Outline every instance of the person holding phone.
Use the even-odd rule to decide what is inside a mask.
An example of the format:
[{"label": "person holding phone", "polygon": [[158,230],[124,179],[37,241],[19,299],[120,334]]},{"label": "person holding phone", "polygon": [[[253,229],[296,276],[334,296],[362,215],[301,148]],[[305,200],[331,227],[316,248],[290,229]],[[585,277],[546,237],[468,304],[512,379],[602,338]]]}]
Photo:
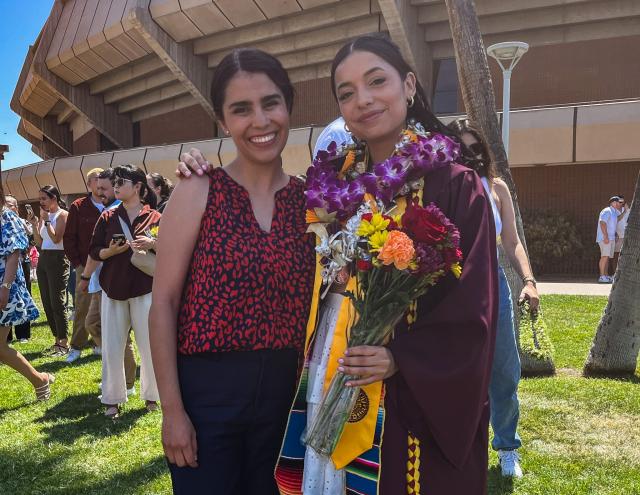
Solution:
[{"label": "person holding phone", "polygon": [[[85,320],[85,328],[95,343],[94,354],[102,355],[101,305],[102,297],[102,289],[99,282],[99,276],[103,264],[89,256],[83,271],[80,275],[80,281],[78,285],[78,290],[89,295],[91,300]],[[105,210],[117,208],[122,202],[116,199],[112,182],[114,178],[112,168],[108,168],[99,174],[97,182],[98,194]],[[137,367],[131,335],[131,331],[129,331],[125,348],[124,361],[125,377],[128,397],[136,394],[135,384]]]},{"label": "person holding phone", "polygon": [[63,244],[63,239],[68,213],[65,209],[66,205],[61,198],[60,193],[54,185],[46,185],[39,190],[40,215],[39,219],[33,215],[29,220],[32,224],[36,244],[42,248],[37,270],[37,277],[46,318],[55,340],[53,346],[49,349],[49,353],[54,356],[66,356],[69,351],[67,335],[68,331],[68,322],[65,304],[65,298],[70,268],[69,262],[65,255]]},{"label": "person holding phone", "polygon": [[[145,172],[131,164],[114,168],[114,185],[115,197],[123,202],[117,208],[105,210],[98,220],[91,240],[89,254],[94,260],[104,262],[98,279],[103,290],[101,309],[102,353],[102,403],[106,405],[105,416],[115,419],[120,414],[120,405],[127,400],[127,389],[123,363],[129,330],[132,326],[141,358],[140,395],[149,411],[156,410],[159,398],[150,352],[148,319],[151,302],[152,278],[141,271],[131,263],[132,249],[155,249],[155,241],[144,233],[160,222],[161,214],[152,208],[155,204],[155,196],[148,186]],[[124,237],[123,222],[135,239],[129,244]]]}]

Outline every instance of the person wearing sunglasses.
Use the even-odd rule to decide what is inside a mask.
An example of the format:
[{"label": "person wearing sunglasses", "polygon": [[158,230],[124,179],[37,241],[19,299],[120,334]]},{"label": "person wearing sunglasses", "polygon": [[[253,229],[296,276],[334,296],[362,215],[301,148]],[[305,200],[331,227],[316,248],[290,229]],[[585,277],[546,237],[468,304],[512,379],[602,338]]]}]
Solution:
[{"label": "person wearing sunglasses", "polygon": [[[102,355],[102,403],[106,405],[105,416],[114,419],[119,416],[121,406],[127,399],[127,389],[123,362],[129,329],[133,327],[141,361],[140,386],[140,397],[145,400],[147,409],[151,411],[157,409],[158,392],[151,359],[148,319],[151,302],[152,278],[131,264],[132,250],[155,250],[155,240],[144,234],[158,224],[162,215],[155,210],[156,198],[148,186],[145,172],[131,164],[115,167],[113,180],[115,197],[122,202],[118,207],[104,211],[97,222],[90,245],[90,255],[94,260],[103,262],[99,280],[102,291],[101,319]],[[126,241],[125,226],[134,240]]]},{"label": "person wearing sunglasses", "polygon": [[[519,416],[519,403],[517,393],[521,372],[521,368],[515,333],[513,309],[511,293],[503,268],[499,266],[499,313],[496,337],[496,344],[489,391],[491,415],[490,419],[494,434],[492,448],[497,451],[503,476],[518,477],[523,475],[517,450],[521,445],[521,440],[517,432],[517,427]],[[502,244],[510,263],[522,278],[524,286],[519,298],[520,303],[528,299],[532,311],[536,311],[539,304],[539,298],[529,259],[517,233],[513,202],[507,185],[497,174],[488,149],[479,130],[468,119],[459,119],[449,124],[449,128],[460,136],[463,155],[463,163],[476,171],[481,179],[491,203],[495,222],[498,244]]]}]

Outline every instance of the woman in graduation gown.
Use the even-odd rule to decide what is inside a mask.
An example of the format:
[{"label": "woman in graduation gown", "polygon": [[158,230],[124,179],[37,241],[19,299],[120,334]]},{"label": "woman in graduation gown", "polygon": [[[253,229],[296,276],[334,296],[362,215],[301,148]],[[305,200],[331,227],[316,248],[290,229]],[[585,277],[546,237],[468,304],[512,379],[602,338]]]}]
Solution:
[{"label": "woman in graduation gown", "polygon": [[[410,324],[404,322],[398,326],[391,341],[385,347],[359,347],[346,350],[339,315],[334,317],[334,335],[325,377],[315,376],[305,368],[296,402],[293,406],[276,476],[282,494],[370,494],[397,495],[405,493],[432,495],[473,495],[486,493],[488,426],[489,417],[488,392],[497,317],[497,288],[494,227],[491,209],[478,176],[463,165],[451,164],[430,172],[424,178],[422,204],[435,203],[459,229],[464,260],[461,279],[449,275],[418,301]],[[365,141],[371,163],[380,163],[393,154],[400,135],[410,119],[420,122],[427,131],[448,135],[448,131],[430,111],[422,87],[394,44],[383,38],[366,36],[345,45],[334,58],[331,75],[332,88],[348,130],[358,140]],[[336,371],[361,377],[351,385],[361,385],[367,397],[368,410],[353,414],[326,469],[305,466],[305,448],[299,441],[307,416],[305,400],[314,381],[324,378],[325,389]],[[317,353],[316,326],[312,317],[307,340],[309,357]],[[325,318],[324,304],[316,294],[313,309],[321,326]],[[350,303],[347,298],[336,311],[348,312]]]}]

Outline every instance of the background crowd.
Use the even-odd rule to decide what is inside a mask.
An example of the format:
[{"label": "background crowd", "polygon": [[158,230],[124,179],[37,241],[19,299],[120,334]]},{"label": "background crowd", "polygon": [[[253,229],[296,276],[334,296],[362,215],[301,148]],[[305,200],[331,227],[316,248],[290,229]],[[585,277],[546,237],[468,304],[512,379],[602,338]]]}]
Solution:
[{"label": "background crowd", "polygon": [[44,354],[59,358],[70,364],[82,358],[83,352],[102,357],[101,399],[106,408],[105,414],[110,417],[118,416],[120,405],[137,392],[135,386],[137,367],[131,336],[133,332],[141,360],[141,395],[149,410],[155,410],[158,398],[149,347],[148,322],[152,277],[134,268],[129,261],[134,253],[155,253],[156,226],[173,187],[171,182],[158,173],[148,174],[131,164],[113,168],[94,168],[85,175],[89,193],[67,205],[54,185],[43,186],[39,192],[39,210],[26,203],[21,217],[17,199],[3,194],[2,232],[3,248],[0,270],[8,292],[7,299],[2,292],[4,334],[0,335],[0,360],[26,377],[34,386],[37,400],[47,400],[51,394],[49,386],[56,378],[50,374],[37,372],[10,343],[27,344],[31,336],[31,322],[40,316],[30,295],[32,277],[37,280],[43,309],[54,341]]}]

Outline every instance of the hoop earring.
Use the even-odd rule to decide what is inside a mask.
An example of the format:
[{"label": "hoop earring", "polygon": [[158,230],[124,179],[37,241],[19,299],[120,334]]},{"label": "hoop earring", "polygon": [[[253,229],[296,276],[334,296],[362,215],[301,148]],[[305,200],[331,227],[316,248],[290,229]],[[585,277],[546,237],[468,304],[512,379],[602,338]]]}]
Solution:
[{"label": "hoop earring", "polygon": [[414,105],[415,101],[414,96],[410,96],[407,102],[407,104],[408,108],[412,108]]},{"label": "hoop earring", "polygon": [[346,122],[345,122],[344,126],[344,130],[348,133],[351,134],[351,132]]}]

